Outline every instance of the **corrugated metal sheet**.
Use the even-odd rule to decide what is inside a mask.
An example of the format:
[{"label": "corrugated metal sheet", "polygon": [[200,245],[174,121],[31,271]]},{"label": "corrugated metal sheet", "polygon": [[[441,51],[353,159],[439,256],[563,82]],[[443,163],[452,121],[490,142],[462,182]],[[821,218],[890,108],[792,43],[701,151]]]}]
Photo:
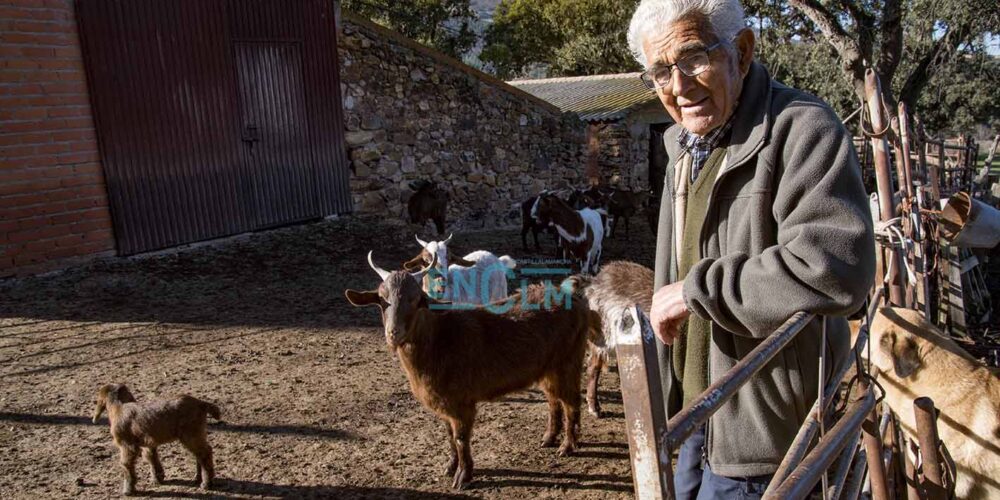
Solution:
[{"label": "corrugated metal sheet", "polygon": [[[333,7],[323,0],[270,1],[180,0],[77,0],[77,12],[92,102],[120,255],[133,254],[351,210],[343,145],[341,121]],[[259,126],[260,142],[244,142],[249,119]],[[237,55],[244,55],[242,72]],[[323,69],[305,70],[311,66],[327,66]]]},{"label": "corrugated metal sheet", "polygon": [[582,120],[593,122],[618,120],[626,116],[632,110],[657,99],[655,93],[648,89],[639,78],[640,72],[619,74],[509,81],[509,84],[557,106],[564,112],[576,112]]}]

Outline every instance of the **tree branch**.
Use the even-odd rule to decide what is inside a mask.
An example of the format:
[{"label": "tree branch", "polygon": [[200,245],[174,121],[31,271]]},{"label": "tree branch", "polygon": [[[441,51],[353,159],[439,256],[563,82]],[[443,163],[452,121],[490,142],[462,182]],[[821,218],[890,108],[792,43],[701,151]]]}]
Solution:
[{"label": "tree branch", "polygon": [[859,44],[844,30],[836,16],[816,0],[789,0],[789,4],[804,14],[817,25],[828,41],[840,54],[842,65],[842,70],[852,85],[858,98],[864,100],[864,75],[865,69],[863,53]]},{"label": "tree branch", "polygon": [[840,0],[841,5],[848,11],[855,24],[858,36],[859,46],[863,59],[869,61],[873,60],[873,55],[874,37],[876,20],[874,16],[869,13],[853,0]]},{"label": "tree branch", "polygon": [[952,29],[947,29],[943,36],[937,40],[929,51],[921,57],[906,80],[900,93],[900,101],[905,102],[912,109],[916,109],[916,104],[923,89],[939,68],[955,56],[958,47],[967,41],[972,31],[972,26],[970,22],[965,22]]},{"label": "tree branch", "polygon": [[[903,48],[903,27],[902,22],[903,12],[900,0],[885,0],[882,16],[882,39],[881,48],[876,68],[883,82],[892,82],[901,59]],[[889,88],[891,92],[891,84]]]}]

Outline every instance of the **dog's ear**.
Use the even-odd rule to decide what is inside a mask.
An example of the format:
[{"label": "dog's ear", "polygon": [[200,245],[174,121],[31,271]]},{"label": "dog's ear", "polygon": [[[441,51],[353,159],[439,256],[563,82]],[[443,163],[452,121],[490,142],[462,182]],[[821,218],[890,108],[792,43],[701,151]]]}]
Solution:
[{"label": "dog's ear", "polygon": [[897,338],[896,344],[893,351],[893,355],[894,369],[898,377],[903,378],[908,377],[914,373],[921,367],[921,363],[918,344],[912,338]]},{"label": "dog's ear", "polygon": [[381,303],[377,290],[367,291],[360,291],[349,289],[345,291],[345,296],[352,305],[357,306],[380,305]]},{"label": "dog's ear", "polygon": [[893,331],[888,331],[883,334],[880,341],[880,348],[891,360],[895,374],[900,378],[907,378],[917,371],[921,366],[919,354],[919,346],[914,340],[905,336],[901,336]]}]

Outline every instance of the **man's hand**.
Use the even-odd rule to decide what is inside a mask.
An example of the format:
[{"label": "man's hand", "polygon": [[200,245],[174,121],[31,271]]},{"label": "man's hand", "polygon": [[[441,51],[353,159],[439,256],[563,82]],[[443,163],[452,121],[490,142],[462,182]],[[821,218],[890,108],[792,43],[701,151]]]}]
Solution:
[{"label": "man's hand", "polygon": [[660,288],[653,296],[650,314],[650,319],[654,332],[659,339],[667,345],[671,345],[680,334],[680,327],[690,313],[683,299],[683,280]]}]

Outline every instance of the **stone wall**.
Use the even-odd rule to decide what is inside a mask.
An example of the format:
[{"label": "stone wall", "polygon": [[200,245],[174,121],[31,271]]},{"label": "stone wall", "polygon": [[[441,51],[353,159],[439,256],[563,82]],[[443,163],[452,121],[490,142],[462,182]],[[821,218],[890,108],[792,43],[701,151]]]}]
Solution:
[{"label": "stone wall", "polygon": [[344,12],[339,42],[347,147],[352,166],[351,190],[356,213],[385,213],[391,217],[405,218],[410,182],[419,178],[435,180],[451,192],[448,217],[449,229],[506,226],[519,220],[519,214],[511,210],[515,204],[543,189],[581,185],[585,163],[586,125],[573,115],[563,115],[555,107],[472,68],[441,55],[374,24]]}]

